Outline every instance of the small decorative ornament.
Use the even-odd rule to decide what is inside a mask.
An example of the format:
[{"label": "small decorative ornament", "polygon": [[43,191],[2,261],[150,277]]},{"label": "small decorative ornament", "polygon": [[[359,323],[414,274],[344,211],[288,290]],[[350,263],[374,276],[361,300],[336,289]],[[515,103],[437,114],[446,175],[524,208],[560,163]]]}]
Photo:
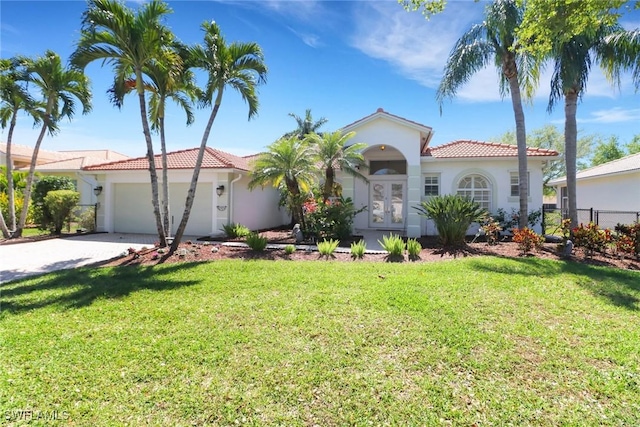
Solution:
[{"label": "small decorative ornament", "polygon": [[178,255],[181,257],[185,257],[187,253],[187,250],[185,248],[182,248],[178,249]]},{"label": "small decorative ornament", "polygon": [[213,247],[211,250],[212,253],[216,253],[219,252],[219,248],[217,247]]}]

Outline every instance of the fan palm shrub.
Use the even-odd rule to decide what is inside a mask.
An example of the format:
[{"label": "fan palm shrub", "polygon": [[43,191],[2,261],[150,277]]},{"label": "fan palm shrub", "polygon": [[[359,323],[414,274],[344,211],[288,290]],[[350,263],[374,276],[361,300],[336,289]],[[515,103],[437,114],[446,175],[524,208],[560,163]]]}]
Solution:
[{"label": "fan palm shrub", "polygon": [[414,208],[423,216],[434,221],[439,237],[443,246],[447,246],[464,245],[467,231],[471,224],[475,222],[481,222],[487,214],[486,210],[474,201],[459,195],[444,195],[432,197]]}]

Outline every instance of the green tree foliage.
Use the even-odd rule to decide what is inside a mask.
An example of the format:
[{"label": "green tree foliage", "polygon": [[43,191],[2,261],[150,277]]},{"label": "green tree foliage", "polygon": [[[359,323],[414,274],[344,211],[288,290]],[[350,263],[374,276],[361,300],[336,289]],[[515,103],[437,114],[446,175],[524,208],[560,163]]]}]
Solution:
[{"label": "green tree foliage", "polygon": [[271,185],[285,195],[285,203],[292,215],[294,222],[298,223],[305,229],[304,216],[302,206],[308,196],[313,185],[316,181],[315,171],[316,169],[314,152],[306,140],[300,140],[295,135],[288,138],[282,138],[268,146],[267,151],[258,157],[252,166],[249,185],[249,189]]},{"label": "green tree foliage", "polygon": [[[516,128],[516,139],[518,150],[519,196],[521,218],[525,217],[528,210],[528,179],[525,118],[522,105],[521,88],[529,98],[538,82],[539,70],[537,62],[525,52],[518,50],[521,43],[516,36],[516,31],[522,19],[523,8],[517,6],[516,0],[495,0],[487,6],[484,21],[471,27],[456,43],[451,52],[444,70],[444,74],[436,95],[441,107],[444,99],[453,97],[461,86],[468,82],[475,73],[488,66],[496,65],[500,76],[500,90],[502,95],[510,92]],[[526,227],[526,221],[520,225]]]},{"label": "green tree foliage", "polygon": [[304,118],[303,118],[293,113],[289,113],[290,117],[294,118],[297,124],[297,128],[294,130],[283,135],[284,138],[288,138],[292,136],[297,136],[299,139],[303,139],[309,135],[314,133],[322,135],[322,133],[318,132],[319,128],[323,126],[327,121],[327,119],[323,117],[315,121],[312,116],[311,109],[306,109]]},{"label": "green tree foliage", "polygon": [[631,141],[626,144],[626,148],[627,152],[629,155],[633,154],[640,153],[640,134],[638,134],[633,137]]},{"label": "green tree foliage", "polygon": [[362,154],[362,150],[368,146],[364,143],[360,143],[348,144],[348,141],[355,136],[355,132],[351,132],[344,134],[340,131],[324,133],[320,135],[314,133],[308,134],[306,139],[314,151],[318,162],[322,165],[322,169],[324,173],[324,183],[322,192],[325,200],[334,195],[335,195],[335,177],[336,169],[340,170],[344,173],[368,182],[367,178],[359,171],[367,168],[366,162]]},{"label": "green tree foliage", "polygon": [[593,158],[592,156],[591,166],[595,166],[615,160],[624,157],[625,155],[624,149],[619,145],[618,138],[619,137],[613,136],[606,140],[601,139],[595,147],[593,151]]},{"label": "green tree foliage", "polygon": [[190,65],[206,73],[207,81],[200,100],[203,105],[213,107],[203,134],[185,203],[185,208],[170,250],[174,252],[178,247],[191,213],[201,167],[210,132],[222,102],[224,92],[228,88],[234,89],[248,106],[248,116],[249,120],[257,115],[259,106],[258,93],[258,86],[266,82],[268,68],[265,63],[262,48],[255,42],[227,42],[216,22],[205,22],[200,26],[204,32],[204,45],[197,45],[188,49],[188,60]]},{"label": "green tree foliage", "polygon": [[[555,194],[555,188],[547,186],[548,182],[561,177],[566,176],[566,165],[564,157],[564,135],[558,127],[553,125],[546,125],[540,128],[531,131],[527,137],[527,146],[546,149],[557,151],[560,156],[558,160],[545,162],[543,166],[543,191],[545,195],[551,195]],[[590,163],[589,159],[594,142],[597,138],[597,135],[588,134],[580,137],[577,142],[577,170],[586,169]],[[515,134],[512,130],[507,132],[493,140],[506,144],[515,145]]]},{"label": "green tree foliage", "polygon": [[433,197],[414,208],[423,216],[434,221],[439,237],[443,246],[453,246],[464,245],[466,233],[472,223],[479,223],[489,214],[478,203],[458,195],[443,195]]},{"label": "green tree foliage", "polygon": [[60,235],[64,225],[70,221],[70,216],[78,202],[80,196],[77,192],[70,190],[56,190],[52,191],[49,191],[44,198],[44,206],[50,216],[50,222],[45,224],[40,224],[53,232],[53,234]]},{"label": "green tree foliage", "polygon": [[45,199],[48,193],[52,191],[64,190],[75,191],[76,189],[74,184],[70,178],[62,176],[44,176],[36,182],[31,196],[32,198],[34,214],[34,219],[41,229],[49,229],[50,224],[54,221],[52,212],[48,208]]},{"label": "green tree foliage", "polygon": [[26,184],[24,191],[24,205],[16,229],[11,237],[21,237],[26,220],[38,155],[41,144],[47,131],[53,136],[58,130],[58,123],[64,118],[72,119],[75,114],[78,101],[81,105],[83,115],[91,112],[91,92],[88,78],[79,70],[63,66],[60,56],[54,52],[47,50],[44,55],[34,59],[26,58],[18,59],[23,65],[28,76],[26,82],[42,96],[40,101],[44,107],[38,114],[43,123],[34,147]]},{"label": "green tree foliage", "polygon": [[145,3],[136,11],[129,8],[122,2],[115,0],[89,0],[87,8],[82,16],[81,36],[76,49],[71,56],[71,63],[76,67],[84,70],[89,63],[99,61],[103,64],[112,65],[114,74],[113,86],[117,95],[126,93],[125,87],[133,81],[138,98],[140,115],[147,151],[152,194],[152,204],[159,239],[162,246],[166,246],[166,239],[160,211],[157,173],[155,163],[153,146],[147,112],[145,97],[146,89],[143,77],[146,68],[155,65],[170,67],[172,62],[178,62],[179,55],[166,47],[175,39],[173,35],[161,21],[171,11],[166,3],[154,0]]}]

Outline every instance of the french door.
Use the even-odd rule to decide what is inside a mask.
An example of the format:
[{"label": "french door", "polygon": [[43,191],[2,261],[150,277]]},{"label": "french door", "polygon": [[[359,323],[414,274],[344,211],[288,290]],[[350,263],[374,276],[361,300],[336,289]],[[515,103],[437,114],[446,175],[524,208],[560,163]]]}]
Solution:
[{"label": "french door", "polygon": [[395,229],[404,229],[406,217],[406,181],[400,181],[396,180],[390,181],[370,181],[370,228]]}]

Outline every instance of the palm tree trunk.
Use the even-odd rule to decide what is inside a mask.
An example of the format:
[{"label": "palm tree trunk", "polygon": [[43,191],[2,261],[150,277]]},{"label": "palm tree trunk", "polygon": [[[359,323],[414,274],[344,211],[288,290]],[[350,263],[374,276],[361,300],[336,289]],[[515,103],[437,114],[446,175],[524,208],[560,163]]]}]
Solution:
[{"label": "palm tree trunk", "polygon": [[4,238],[8,238],[10,237],[10,233],[6,225],[5,219],[4,218],[4,214],[0,209],[0,229],[2,232]]},{"label": "palm tree trunk", "polygon": [[569,219],[571,220],[571,226],[574,227],[578,225],[577,210],[576,172],[577,150],[577,126],[576,122],[577,102],[578,95],[575,90],[565,91],[565,152],[566,172]]},{"label": "palm tree trunk", "polygon": [[177,249],[182,238],[188,222],[195,197],[199,175],[206,147],[211,129],[219,110],[223,94],[224,87],[220,87],[210,116],[204,131],[199,149],[195,167],[193,171],[192,178],[185,202],[185,207],[181,221],[176,231],[169,253],[172,254]]},{"label": "palm tree trunk", "polygon": [[516,127],[516,135],[518,159],[519,193],[519,228],[525,228],[528,224],[528,191],[529,187],[528,184],[526,135],[525,118],[522,105],[520,86],[518,80],[517,68],[514,61],[512,66],[515,72],[508,77]]},{"label": "palm tree trunk", "polygon": [[140,107],[140,112],[142,121],[143,131],[147,147],[147,156],[149,167],[152,195],[152,200],[153,210],[156,221],[157,230],[159,238],[159,245],[162,247],[166,246],[166,238],[163,227],[160,211],[159,203],[158,182],[157,171],[155,165],[155,161],[151,136],[147,118],[146,106],[143,85],[141,70],[136,70],[136,81]]},{"label": "palm tree trunk", "polygon": [[22,236],[22,231],[24,228],[26,221],[35,171],[39,150],[48,126],[51,122],[51,112],[53,108],[54,99],[51,97],[47,100],[47,104],[43,120],[43,125],[39,134],[33,150],[29,172],[27,178],[25,189],[23,193],[23,204],[21,214],[16,228],[12,235],[12,238],[18,238]]},{"label": "palm tree trunk", "polygon": [[9,225],[12,231],[16,229],[15,200],[15,194],[13,176],[12,147],[12,138],[16,123],[18,110],[15,110],[12,115],[11,121],[7,137],[6,158],[6,170],[8,202],[8,213]]},{"label": "palm tree trunk", "polygon": [[164,122],[164,117],[159,117],[159,123],[161,143],[162,170],[162,193],[163,191],[162,209],[163,221],[165,237],[169,237],[171,234],[171,225],[169,207],[169,195],[168,172],[168,167],[166,146]]},{"label": "palm tree trunk", "polygon": [[334,177],[334,171],[332,166],[328,166],[325,171],[325,182],[323,194],[323,198],[325,202],[331,197],[333,189]]}]

